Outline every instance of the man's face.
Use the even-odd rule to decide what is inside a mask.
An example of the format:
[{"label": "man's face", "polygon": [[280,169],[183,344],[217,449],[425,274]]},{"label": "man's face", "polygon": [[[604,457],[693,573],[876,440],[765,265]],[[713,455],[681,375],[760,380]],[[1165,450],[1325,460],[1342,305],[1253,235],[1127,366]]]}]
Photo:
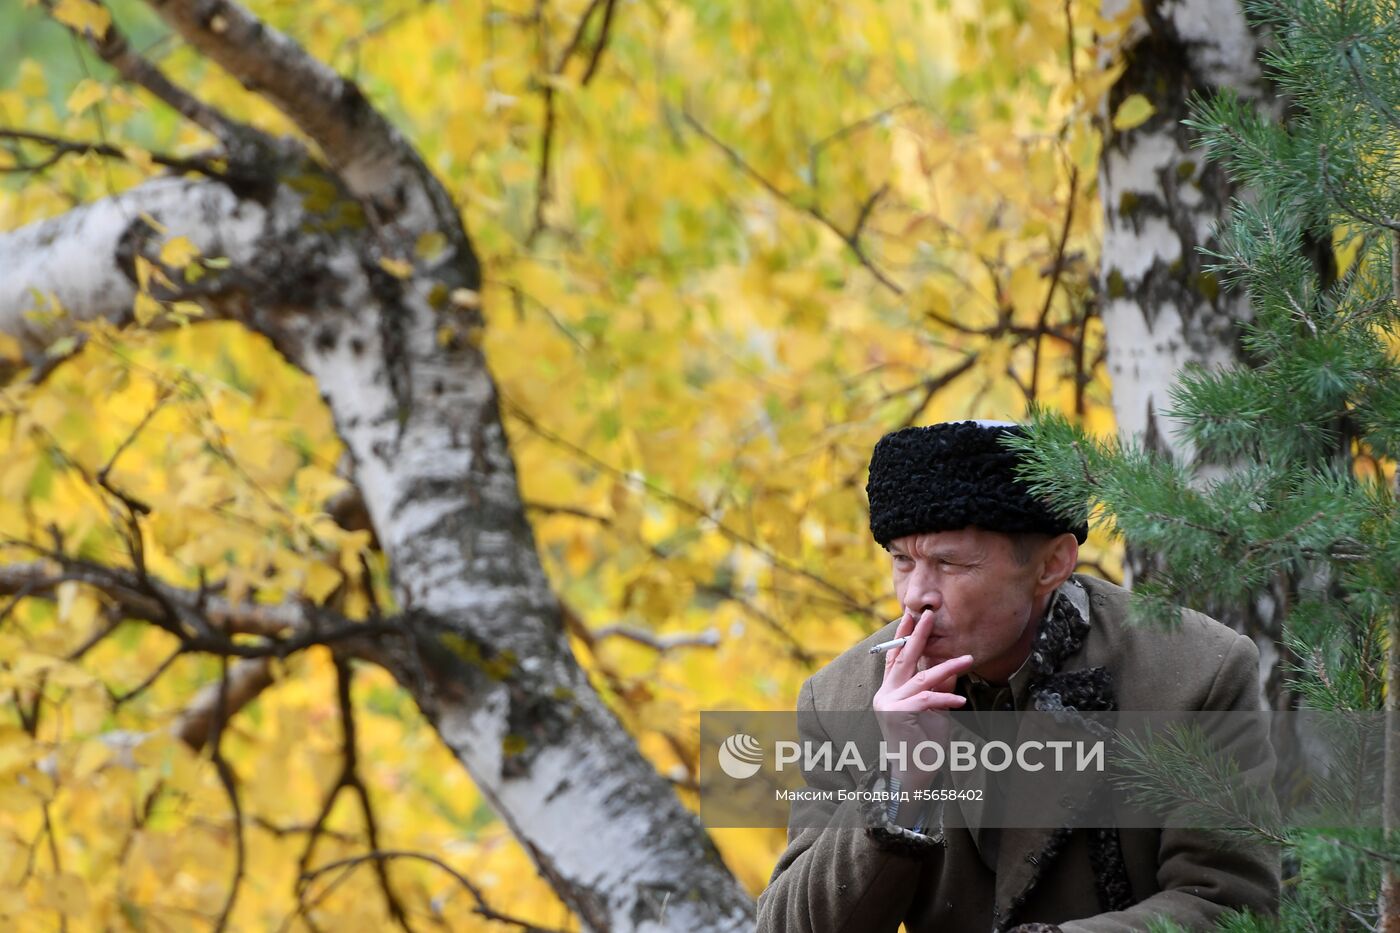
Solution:
[{"label": "man's face", "polygon": [[895,591],[902,607],[917,620],[926,608],[935,614],[924,654],[930,665],[966,654],[973,655],[972,671],[992,682],[1005,683],[1025,659],[1050,592],[1055,586],[1044,579],[1049,539],[1032,538],[1018,555],[1014,539],[1006,534],[971,527],[959,530],[928,533],[894,539],[889,545]]}]

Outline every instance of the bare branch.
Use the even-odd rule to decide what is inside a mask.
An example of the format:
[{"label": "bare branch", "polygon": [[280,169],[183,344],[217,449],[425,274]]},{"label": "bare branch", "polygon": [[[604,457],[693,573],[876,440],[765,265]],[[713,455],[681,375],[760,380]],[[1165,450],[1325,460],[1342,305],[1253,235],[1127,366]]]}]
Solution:
[{"label": "bare branch", "polygon": [[173,663],[186,653],[182,646],[172,652],[136,686],[121,694],[112,694],[113,706],[119,706],[142,694],[148,689],[170,668]]},{"label": "bare branch", "polygon": [[[545,228],[544,212],[551,195],[550,174],[556,118],[555,88],[551,80],[542,83],[541,92],[544,108],[539,165],[537,170],[536,193],[532,225],[526,241],[530,245]],[[580,84],[586,87],[596,72],[608,40],[616,0],[593,0],[580,18],[573,34],[551,71],[550,78],[562,75],[570,60],[580,46],[589,23],[599,8],[603,9],[603,20],[599,37],[595,43]]]},{"label": "bare branch", "polygon": [[242,808],[234,772],[222,754],[222,740],[224,726],[230,713],[230,679],[227,658],[221,661],[221,677],[218,683],[214,713],[211,719],[212,735],[210,742],[212,749],[212,762],[228,797],[234,820],[235,842],[235,863],[233,876],[224,906],[214,926],[215,933],[219,933],[226,929],[244,877],[246,861],[246,844]]},{"label": "bare branch", "polygon": [[587,86],[595,75],[601,61],[602,55],[608,44],[610,29],[616,6],[616,0],[606,0],[602,23],[599,36],[592,51],[588,64],[580,80],[581,86]]},{"label": "bare branch", "polygon": [[608,1],[611,7],[609,0],[591,0],[589,5],[579,18],[574,31],[569,41],[561,52],[552,72],[556,74],[562,73],[568,62],[581,45],[586,30],[595,13]]},{"label": "bare branch", "polygon": [[699,134],[718,148],[743,172],[780,201],[818,221],[841,239],[860,263],[888,290],[897,295],[904,295],[904,289],[879,268],[866,253],[859,240],[859,229],[849,232],[843,230],[815,204],[804,204],[772,182],[747,163],[737,151],[714,135],[689,112],[683,111],[682,116]]},{"label": "bare branch", "polygon": [[204,747],[216,727],[215,717],[222,716],[224,722],[236,715],[274,682],[270,661],[266,659],[245,659],[237,662],[228,671],[227,679],[205,687],[181,714],[173,728],[175,735],[193,750],[198,751]]},{"label": "bare branch", "polygon": [[809,147],[808,155],[809,171],[814,189],[819,186],[819,178],[820,160],[826,148],[845,138],[884,121],[894,114],[903,110],[920,106],[917,101],[910,99],[898,103],[855,121],[834,131]]},{"label": "bare branch", "polygon": [[570,451],[599,469],[630,485],[640,485],[648,492],[697,518],[710,522],[721,535],[760,554],[776,567],[810,581],[839,598],[843,604],[857,611],[873,614],[870,606],[834,583],[807,569],[795,564],[748,536],[730,527],[704,508],[649,482],[622,471],[540,425],[530,414],[503,395],[502,400],[507,410],[538,436]]},{"label": "bare branch", "polygon": [[[368,790],[359,772],[355,716],[351,693],[352,670],[347,659],[337,654],[334,659],[337,677],[337,695],[342,727],[342,768],[335,783],[326,794],[319,812],[312,824],[300,858],[296,891],[299,915],[310,908],[305,899],[309,883],[316,872],[307,873],[319,838],[327,832],[325,824],[342,790],[349,789],[356,793],[365,822],[367,840],[371,850],[379,850],[378,827]],[[376,861],[376,873],[390,914],[403,929],[412,931],[405,909],[392,888],[385,863]]]},{"label": "bare branch", "polygon": [[[730,586],[722,586],[711,581],[691,579],[697,590],[734,603],[762,623],[786,644],[788,656],[810,670],[816,660],[786,626]],[[575,507],[524,501],[525,509],[532,511],[577,517],[611,528],[615,525],[610,517]],[[608,627],[604,626],[597,631],[588,628],[575,615],[570,631],[591,647]],[[659,560],[669,560],[671,556],[653,543],[637,537],[636,541]],[[828,601],[844,610],[850,609],[848,600],[838,600],[813,594],[808,594]]]},{"label": "bare branch", "polygon": [[399,177],[395,169],[413,158],[410,149],[390,123],[369,103],[358,86],[312,56],[293,40],[260,20],[233,0],[146,0],[158,14],[191,45],[240,80],[244,86],[268,98],[316,142],[355,194],[373,198],[385,193]]},{"label": "bare branch", "polygon": [[658,634],[630,625],[618,623],[602,626],[592,631],[593,644],[611,637],[619,637],[653,649],[660,653],[683,647],[699,647],[716,648],[720,642],[720,634],[718,629],[711,627],[699,632],[687,633]]},{"label": "bare branch", "polygon": [[[0,595],[45,591],[63,582],[81,582],[103,592],[116,603],[124,617],[149,621],[171,631],[168,614],[171,610],[197,634],[178,628],[171,632],[182,639],[182,650],[249,658],[284,657],[311,645],[343,644],[354,647],[356,655],[372,660],[379,655],[374,643],[375,636],[401,632],[400,619],[390,618],[375,622],[358,622],[307,603],[285,603],[276,605],[230,604],[227,600],[184,590],[155,579],[142,580],[135,572],[76,560],[54,552],[42,552],[54,562],[13,563],[0,567]],[[259,635],[264,641],[254,644],[231,639],[232,634]],[[10,540],[11,544],[41,551],[31,542]]]},{"label": "bare branch", "polygon": [[103,36],[95,36],[89,31],[70,30],[81,39],[85,40],[101,58],[114,68],[124,80],[142,87],[187,119],[208,131],[231,151],[237,151],[244,142],[254,140],[271,141],[249,125],[234,120],[216,108],[202,101],[170,80],[160,69],[133,50],[124,34],[112,22]]},{"label": "bare branch", "polygon": [[436,866],[450,875],[476,900],[475,912],[486,919],[514,925],[529,933],[565,933],[557,928],[541,927],[524,920],[500,912],[490,907],[481,889],[455,869],[437,857],[420,852],[390,850],[386,851],[373,851],[327,863],[303,874],[303,880],[308,883],[325,873],[342,868],[355,866],[368,861],[380,861],[398,858],[423,861]]},{"label": "bare branch", "polygon": [[932,400],[935,394],[944,387],[973,368],[979,359],[978,353],[969,353],[962,361],[941,373],[923,380],[917,387],[922,390],[923,394],[900,424],[900,428],[912,426]]},{"label": "bare branch", "polygon": [[1055,293],[1061,282],[1066,260],[1066,249],[1073,223],[1079,176],[1078,167],[1071,165],[1064,218],[1052,265],[1051,277],[1043,304],[1038,317],[1037,334],[1033,343],[1032,369],[1029,382],[1030,392],[1033,398],[1038,390],[1041,359],[1042,337],[1049,332],[1049,318]]},{"label": "bare branch", "polygon": [[114,631],[121,623],[121,614],[112,605],[103,605],[102,610],[103,619],[88,638],[65,658],[71,663],[81,660],[85,655]]},{"label": "bare branch", "polygon": [[[338,705],[343,728],[343,752],[345,761],[342,784],[352,789],[359,800],[365,824],[367,841],[372,851],[380,848],[377,822],[368,789],[359,773],[355,716],[351,692],[353,673],[349,660],[338,653],[335,657]],[[392,887],[385,862],[377,859],[375,867],[381,890],[391,917],[406,931],[413,931],[405,909]]]}]

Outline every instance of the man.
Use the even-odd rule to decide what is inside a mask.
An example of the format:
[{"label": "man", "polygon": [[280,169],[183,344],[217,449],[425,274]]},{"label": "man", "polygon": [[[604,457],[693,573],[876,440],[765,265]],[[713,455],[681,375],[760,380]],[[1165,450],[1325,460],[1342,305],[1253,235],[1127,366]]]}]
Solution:
[{"label": "man", "polygon": [[[965,421],[904,429],[885,436],[874,449],[867,488],[872,536],[888,551],[903,616],[832,661],[804,684],[797,703],[803,740],[828,741],[829,711],[874,709],[885,741],[948,737],[949,717],[928,710],[1257,710],[1258,651],[1250,640],[1195,612],[1183,611],[1180,625],[1170,631],[1126,627],[1127,591],[1073,571],[1087,530],[1084,520],[1067,521],[1038,500],[1015,475],[1016,457],[1001,441],[1018,426],[1004,422]],[[1189,829],[1000,828],[957,823],[955,804],[847,802],[834,809],[826,826],[791,826],[788,844],[758,905],[760,931],[889,931],[1003,931],[1085,933],[1144,931],[1153,919],[1171,919],[1189,929],[1208,929],[1228,908],[1276,911],[1279,883],[1278,856],[1261,845],[1222,845],[1219,837]],[[809,785],[834,789],[919,790],[947,776],[893,764],[889,773],[805,772]],[[910,640],[881,657],[871,647],[905,634]],[[1273,767],[1267,751],[1250,765],[1256,777]]]}]

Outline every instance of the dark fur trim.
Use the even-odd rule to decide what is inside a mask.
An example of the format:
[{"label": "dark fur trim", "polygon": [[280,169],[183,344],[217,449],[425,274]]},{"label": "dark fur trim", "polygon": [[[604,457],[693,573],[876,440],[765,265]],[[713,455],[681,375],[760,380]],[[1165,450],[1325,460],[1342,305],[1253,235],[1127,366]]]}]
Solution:
[{"label": "dark fur trim", "polygon": [[1095,828],[1086,830],[1089,834],[1089,845],[1090,863],[1095,875],[1097,891],[1101,906],[1107,911],[1117,911],[1126,909],[1134,903],[1118,833],[1115,828]]},{"label": "dark fur trim", "polygon": [[[1103,668],[1061,672],[1062,664],[1081,649],[1090,626],[1063,594],[1057,593],[1037,634],[1030,657],[1035,676],[1029,686],[1029,705],[1033,710],[1074,715],[1079,712],[1105,712],[1117,709],[1110,672]],[[1090,859],[1100,906],[1106,912],[1121,910],[1133,904],[1130,884],[1117,829],[1087,829]],[[1030,882],[1009,904],[1008,919],[1024,904],[1051,864],[1065,848],[1074,830],[1074,816],[1069,825],[1055,830],[1033,861],[1036,871]],[[1080,813],[1089,811],[1100,790],[1081,803]],[[1022,924],[1016,930],[1055,929],[1041,924]],[[1088,719],[1081,723],[1091,731],[1097,731]]]}]

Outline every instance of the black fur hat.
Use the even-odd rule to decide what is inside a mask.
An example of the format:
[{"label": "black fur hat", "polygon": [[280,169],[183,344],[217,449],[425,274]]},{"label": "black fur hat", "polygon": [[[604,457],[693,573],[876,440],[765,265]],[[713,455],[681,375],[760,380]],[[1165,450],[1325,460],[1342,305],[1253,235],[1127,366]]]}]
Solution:
[{"label": "black fur hat", "polygon": [[873,449],[867,485],[872,535],[881,546],[906,535],[960,529],[970,526],[1001,532],[1073,533],[1082,544],[1087,536],[1087,515],[1073,521],[1062,518],[1037,497],[1015,476],[1016,454],[1001,444],[1002,436],[1025,433],[1016,423],[972,420],[901,429],[884,436]]}]

